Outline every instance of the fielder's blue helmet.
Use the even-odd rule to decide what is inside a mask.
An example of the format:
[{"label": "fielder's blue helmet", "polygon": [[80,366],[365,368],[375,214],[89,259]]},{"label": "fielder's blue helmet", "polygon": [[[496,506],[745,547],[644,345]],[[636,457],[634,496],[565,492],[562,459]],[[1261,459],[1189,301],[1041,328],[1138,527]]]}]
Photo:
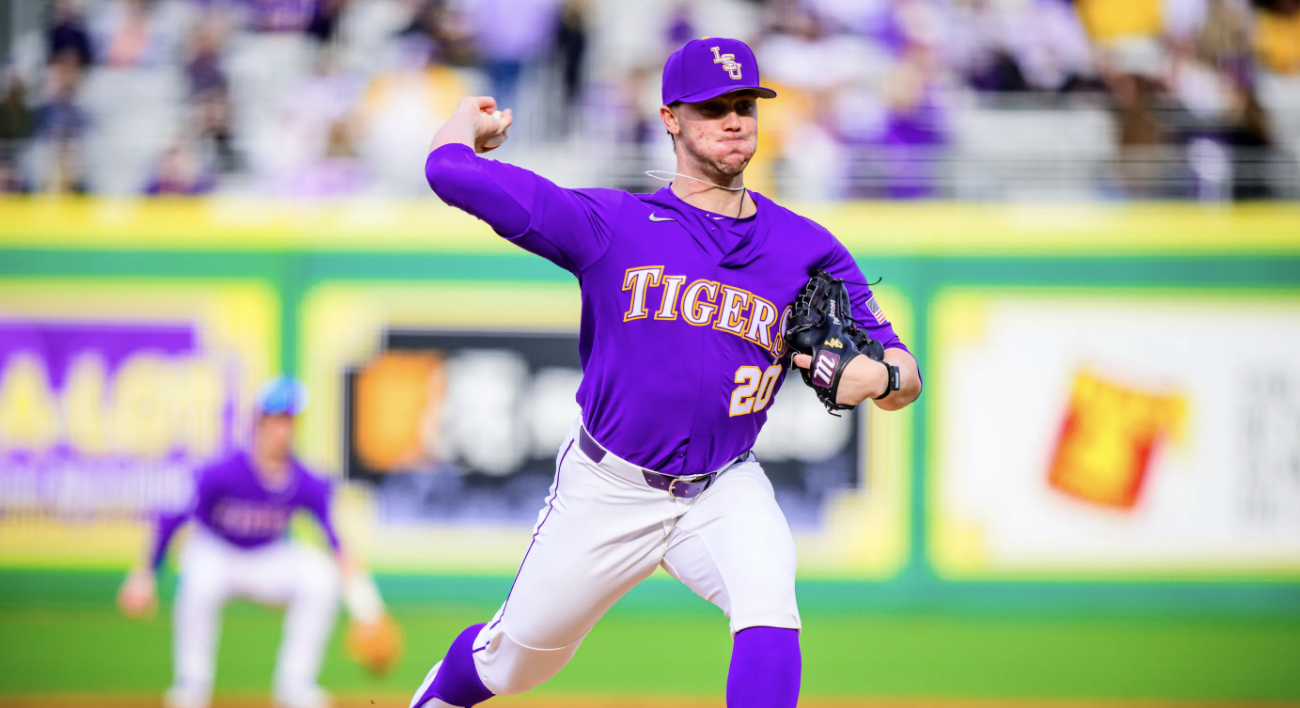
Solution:
[{"label": "fielder's blue helmet", "polygon": [[297,415],[305,408],[307,401],[307,393],[305,387],[299,382],[287,376],[280,376],[270,381],[262,388],[257,400],[256,411],[258,415]]}]

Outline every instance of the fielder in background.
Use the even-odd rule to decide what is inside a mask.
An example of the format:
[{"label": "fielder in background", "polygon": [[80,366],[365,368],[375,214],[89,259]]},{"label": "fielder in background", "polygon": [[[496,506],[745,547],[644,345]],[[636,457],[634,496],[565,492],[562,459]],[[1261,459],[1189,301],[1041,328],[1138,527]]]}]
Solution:
[{"label": "fielder in background", "polygon": [[[251,445],[197,471],[193,501],[183,512],[159,516],[147,561],[129,574],[118,595],[119,608],[130,618],[151,617],[157,602],[157,573],[173,536],[188,519],[196,521],[181,556],[179,581],[174,610],[174,682],[164,697],[168,708],[205,708],[210,704],[215,671],[221,612],[229,599],[242,598],[287,609],[274,679],[273,700],[281,708],[324,708],[329,696],[316,684],[323,653],[334,627],[341,590],[353,620],[349,638],[353,655],[374,671],[383,671],[395,660],[400,640],[370,576],[357,568],[342,550],[330,515],[331,485],[307,470],[292,454],[294,420],[306,401],[301,384],[283,377],[266,385],[257,402]],[[311,546],[287,539],[287,528],[295,511],[302,508],[316,517],[333,552],[333,558]]]},{"label": "fielder in background", "polygon": [[[417,689],[411,708],[470,707],[499,694],[521,693],[549,679],[566,664],[597,620],[628,590],[660,566],[729,616],[733,647],[726,692],[730,708],[793,708],[798,700],[801,670],[794,542],[772,488],[751,450],[789,367],[811,368],[806,380],[833,411],[871,400],[882,410],[897,410],[915,401],[922,387],[916,362],[880,309],[852,255],[823,227],[744,187],[744,170],[756,150],[758,99],[776,95],[760,84],[755,56],[742,41],[719,38],[690,41],[669,58],[663,72],[661,116],[678,158],[670,186],[647,196],[606,189],[564,189],[529,171],[476,156],[503,143],[513,118],[490,97],[466,98],[436,134],[425,166],[429,184],[442,200],[481,219],[508,240],[577,276],[582,300],[579,352],[584,374],[577,396],[582,412],[557,454],[557,475],[511,589],[494,618],[463,631]],[[696,671],[692,649],[686,648],[647,667],[670,687],[676,675]]]}]

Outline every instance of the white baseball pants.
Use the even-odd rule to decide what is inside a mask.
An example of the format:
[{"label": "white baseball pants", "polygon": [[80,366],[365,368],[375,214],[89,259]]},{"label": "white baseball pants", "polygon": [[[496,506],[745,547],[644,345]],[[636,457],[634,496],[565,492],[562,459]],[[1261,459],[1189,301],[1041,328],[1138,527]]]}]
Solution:
[{"label": "white baseball pants", "polygon": [[174,610],[174,691],[188,697],[189,702],[202,705],[210,695],[215,672],[220,619],[223,607],[232,598],[246,598],[259,603],[286,607],[283,633],[273,680],[277,694],[315,688],[326,643],[333,629],[339,602],[340,583],[336,564],[327,554],[306,545],[283,540],[253,550],[237,548],[196,523],[181,557],[181,572]]},{"label": "white baseball pants", "polygon": [[567,663],[591,628],[620,597],[660,566],[729,616],[732,634],[754,625],[799,629],[801,625],[795,597],[796,551],[789,527],[775,499],[772,486],[753,457],[728,469],[706,491],[689,500],[647,486],[638,468],[608,453],[598,465],[582,453],[575,439],[580,427],[576,423],[558,455],[556,477],[511,591],[497,614],[480,632],[474,644],[475,666],[484,685],[499,696],[524,692],[550,679]]}]

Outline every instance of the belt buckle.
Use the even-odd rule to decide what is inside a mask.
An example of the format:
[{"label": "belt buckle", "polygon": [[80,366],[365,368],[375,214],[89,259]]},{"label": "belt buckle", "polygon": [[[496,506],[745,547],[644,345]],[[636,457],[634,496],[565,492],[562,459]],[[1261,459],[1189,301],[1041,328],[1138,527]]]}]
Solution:
[{"label": "belt buckle", "polygon": [[714,476],[708,473],[697,475],[692,475],[690,480],[681,476],[673,477],[668,486],[667,492],[671,495],[680,498],[689,498],[684,495],[690,492],[685,492],[680,497],[674,493],[675,485],[680,482],[688,485],[703,482],[704,486],[697,493],[701,493],[709,488],[714,480]]}]

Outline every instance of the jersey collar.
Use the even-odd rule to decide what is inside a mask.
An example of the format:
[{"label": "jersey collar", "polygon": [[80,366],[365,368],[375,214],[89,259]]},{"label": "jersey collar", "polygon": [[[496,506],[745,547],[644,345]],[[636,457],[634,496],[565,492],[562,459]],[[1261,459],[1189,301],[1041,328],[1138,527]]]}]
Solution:
[{"label": "jersey collar", "polygon": [[257,487],[273,497],[288,497],[296,493],[300,480],[302,467],[292,454],[288,458],[289,477],[285,484],[277,488],[268,487],[256,468],[256,464],[251,450],[245,449],[240,451],[247,474],[253,479]]},{"label": "jersey collar", "polygon": [[744,244],[723,258],[722,264],[731,267],[743,266],[755,260],[762,252],[763,247],[769,236],[776,208],[775,204],[756,191],[749,190],[749,194],[754,200],[757,211],[754,217],[756,221],[754,231],[748,243]]},{"label": "jersey collar", "polygon": [[[755,221],[754,231],[749,241],[729,253],[723,254],[719,264],[729,267],[742,266],[754,260],[758,255],[770,232],[770,214],[776,206],[756,191],[748,190],[749,194],[754,201],[757,208],[756,214],[752,217]],[[684,219],[683,226],[703,249],[716,253],[717,248],[699,226],[711,213],[688,204],[671,191],[671,187],[665,187],[648,196],[645,201],[676,213]]]}]

